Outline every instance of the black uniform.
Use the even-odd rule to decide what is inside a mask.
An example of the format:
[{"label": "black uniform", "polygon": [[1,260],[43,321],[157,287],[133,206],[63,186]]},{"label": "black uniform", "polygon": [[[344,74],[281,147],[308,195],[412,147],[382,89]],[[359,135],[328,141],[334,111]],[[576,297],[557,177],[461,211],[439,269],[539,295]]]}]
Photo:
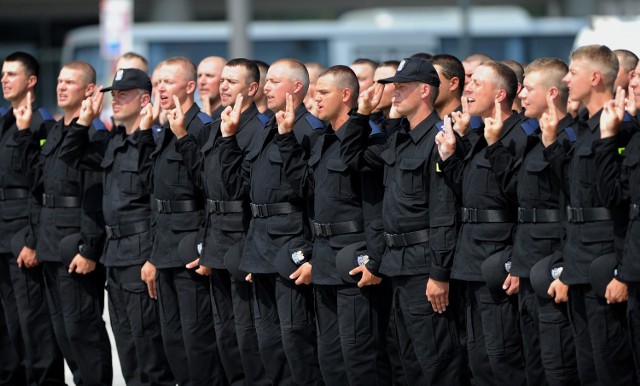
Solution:
[{"label": "black uniform", "polygon": [[[102,316],[104,300],[105,269],[98,261],[102,252],[104,240],[104,220],[102,214],[102,181],[99,173],[82,171],[65,164],[60,157],[62,143],[70,128],[62,119],[52,127],[42,148],[36,172],[37,178],[33,193],[34,197],[42,207],[36,232],[37,238],[26,244],[31,247],[35,247],[38,260],[44,263],[43,267],[50,313],[57,341],[74,376],[75,384],[111,384],[112,376],[111,348]],[[78,251],[81,256],[96,262],[96,269],[88,274],[69,273],[68,268],[60,261],[59,242],[64,237],[78,232],[82,235]],[[89,135],[98,140],[108,134],[101,122],[95,120]]]},{"label": "black uniform", "polygon": [[[622,264],[618,269],[619,279],[627,283],[629,287],[629,298],[627,306],[627,318],[635,362],[636,372],[640,370],[640,266],[638,258],[640,254],[640,213],[639,209],[640,199],[640,133],[635,132],[621,155],[619,149],[622,138],[614,137],[594,141],[594,148],[596,160],[598,167],[598,190],[605,202],[615,205],[624,205],[629,204],[629,222],[625,239],[622,260]],[[634,119],[637,131],[638,122]]]},{"label": "black uniform", "polygon": [[[621,258],[622,238],[626,229],[627,207],[606,201],[596,188],[598,180],[598,166],[594,149],[594,142],[600,139],[600,111],[590,117],[580,115],[576,127],[577,142],[568,152],[561,145],[556,143],[545,150],[549,158],[564,153],[568,163],[565,185],[569,192],[570,205],[567,209],[568,222],[567,227],[567,241],[564,251],[564,269],[562,273],[562,281],[570,286],[569,293],[570,318],[574,334],[580,379],[583,384],[593,383],[625,385],[636,383],[631,348],[625,336],[625,303],[607,305],[605,299],[596,295],[590,283],[589,269],[592,261],[602,255],[615,252],[616,246],[620,249],[617,254]],[[625,147],[633,127],[624,123],[620,129],[618,147]]]},{"label": "black uniform", "polygon": [[[463,160],[454,155],[440,165],[448,182],[456,191],[462,203],[462,226],[459,233],[452,270],[452,277],[466,282],[467,347],[473,378],[483,384],[525,384],[525,380],[516,297],[508,297],[506,293],[492,294],[485,282],[481,270],[481,263],[491,255],[502,251],[512,244],[512,238],[515,228],[516,194],[502,186],[487,157],[499,146],[505,147],[517,163],[522,159],[527,141],[527,135],[520,125],[520,117],[515,112],[504,121],[502,133],[498,142],[490,147],[480,132],[477,138],[472,138],[472,145]],[[469,141],[466,135],[462,141]]]},{"label": "black uniform", "polygon": [[[207,216],[200,264],[212,268],[211,288],[217,344],[225,371],[230,384],[264,385],[269,384],[259,352],[253,316],[252,288],[249,282],[234,279],[224,265],[224,256],[234,244],[243,243],[251,217],[248,196],[239,185],[224,185],[222,178],[223,167],[218,146],[220,135],[220,118],[212,126],[212,133],[201,151],[194,136],[188,135],[180,139],[176,144],[193,178],[194,183],[205,192],[207,201],[206,208]],[[259,111],[253,103],[241,114],[237,130],[236,137],[241,150],[246,149],[254,137],[265,128],[258,118]]]},{"label": "black uniform", "polygon": [[384,169],[383,221],[387,248],[380,265],[380,273],[391,277],[395,318],[399,348],[406,374],[407,384],[460,384],[461,354],[454,317],[450,309],[441,314],[435,313],[425,295],[426,285],[430,277],[439,281],[448,281],[455,239],[455,215],[453,194],[436,171],[437,150],[434,145],[439,119],[435,111],[410,131],[406,120],[385,144],[369,143],[369,117],[353,113],[347,125],[341,146],[343,159],[354,170]]},{"label": "black uniform", "polygon": [[[223,169],[223,181],[228,187],[237,184],[250,193],[252,218],[245,243],[240,269],[252,273],[255,300],[256,326],[260,350],[267,373],[274,384],[286,384],[294,382],[301,385],[321,384],[321,376],[317,360],[315,319],[313,310],[312,287],[306,285],[296,286],[292,281],[280,277],[272,263],[280,247],[296,236],[309,236],[305,207],[307,203],[289,183],[284,174],[283,161],[276,143],[277,127],[276,120],[272,119],[261,133],[255,137],[246,155],[239,151],[237,138],[233,136],[220,140],[222,164],[228,166]],[[317,136],[322,132],[323,124],[301,104],[295,110],[294,132],[297,140],[304,147],[306,157]]]},{"label": "black uniform", "polygon": [[152,163],[150,155],[154,148],[154,140],[151,130],[143,131],[138,130],[129,136],[121,125],[113,129],[108,141],[90,142],[87,127],[74,123],[66,136],[60,154],[62,160],[79,169],[102,172],[104,185],[102,207],[106,225],[107,241],[101,261],[107,269],[107,286],[109,297],[109,313],[124,379],[128,385],[160,384],[175,384],[165,355],[161,337],[157,302],[148,296],[146,284],[141,280],[140,270],[151,254],[151,236],[150,225],[151,213],[149,183],[140,176],[147,176]]},{"label": "black uniform", "polygon": [[[154,213],[153,220],[153,239],[152,262],[157,268],[157,285],[162,335],[165,348],[173,374],[179,384],[225,384],[226,380],[217,348],[209,290],[209,278],[198,274],[194,270],[185,268],[185,264],[178,257],[178,245],[181,239],[190,232],[198,231],[204,223],[204,199],[202,193],[194,184],[190,169],[185,165],[176,144],[177,140],[167,123],[163,129],[155,149],[151,156],[154,161],[152,183]],[[206,142],[211,130],[211,118],[199,110],[195,103],[184,113],[187,132],[195,137],[200,146]]]},{"label": "black uniform", "polygon": [[[63,358],[55,339],[46,301],[42,295],[44,288],[42,265],[30,268],[19,268],[12,252],[10,243],[13,235],[19,230],[28,225],[30,189],[34,178],[34,163],[40,150],[39,141],[46,139],[46,133],[55,122],[47,110],[34,105],[29,130],[19,131],[16,124],[12,108],[0,117],[0,218],[0,294],[12,345],[2,347],[13,351],[1,356],[8,359],[3,361],[0,372],[0,384],[8,383],[41,384],[45,382],[53,384],[64,384]],[[8,379],[15,364],[21,360],[26,368],[27,381],[21,369],[19,378]]]},{"label": "black uniform", "polygon": [[[557,304],[551,299],[537,296],[533,289],[529,280],[530,270],[537,261],[552,254],[560,249],[564,233],[562,207],[565,202],[560,180],[553,170],[562,164],[561,158],[557,157],[550,161],[545,160],[544,149],[538,130],[527,137],[526,155],[521,163],[499,142],[487,152],[487,156],[500,183],[505,191],[517,191],[518,213],[518,223],[515,234],[511,259],[511,273],[520,278],[520,288],[518,293],[521,331],[523,340],[523,351],[528,385],[535,385],[567,385],[578,382],[577,366],[575,356],[575,352],[566,303]],[[573,118],[568,114],[558,124],[558,142],[569,145],[575,141],[575,133],[572,128]]]},{"label": "black uniform", "polygon": [[312,281],[314,285],[316,317],[318,332],[318,353],[320,366],[325,383],[354,385],[391,384],[390,367],[385,351],[385,332],[388,321],[388,305],[376,303],[384,298],[383,287],[370,286],[362,288],[344,284],[336,269],[336,255],[341,248],[365,240],[360,175],[350,170],[340,157],[340,140],[345,131],[339,128],[336,132],[329,126],[315,144],[308,162],[308,167],[304,167],[304,151],[297,142],[294,133],[276,136],[283,160],[285,175],[288,181],[299,191],[301,196],[313,197],[315,218],[312,225],[314,233]]}]

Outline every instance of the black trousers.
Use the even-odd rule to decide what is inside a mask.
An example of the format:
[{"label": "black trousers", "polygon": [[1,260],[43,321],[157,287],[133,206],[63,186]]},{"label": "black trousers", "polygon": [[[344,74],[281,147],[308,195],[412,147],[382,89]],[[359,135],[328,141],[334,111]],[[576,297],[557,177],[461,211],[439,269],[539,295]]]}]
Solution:
[{"label": "black trousers", "polygon": [[104,305],[105,268],[98,263],[94,271],[85,275],[69,273],[67,268],[60,263],[54,262],[45,262],[43,267],[48,305],[51,319],[57,342],[72,372],[75,384],[90,385],[111,385],[112,379],[112,367],[111,348],[104,321],[102,317]]},{"label": "black trousers", "polygon": [[0,254],[0,352],[2,360],[0,360],[0,385],[8,385],[26,383],[27,371],[24,344],[18,314],[18,307],[12,283],[10,271],[10,264],[15,264],[15,258],[10,254]]},{"label": "black trousers", "polygon": [[260,351],[267,374],[274,385],[324,385],[317,358],[315,317],[313,307],[313,287],[308,285],[297,286],[293,281],[284,279],[277,273],[271,274],[253,274],[255,322]]},{"label": "black trousers", "polygon": [[109,305],[109,315],[119,357],[122,373],[127,385],[176,385],[165,354],[160,331],[160,325],[157,301],[149,297],[146,284],[141,280],[140,272],[142,265],[136,265],[125,267],[107,267],[107,285]]},{"label": "black trousers", "polygon": [[227,270],[221,269],[212,269],[211,282],[211,291],[214,320],[218,348],[226,375],[231,385],[267,385],[271,384],[266,374],[259,350],[257,336],[254,323],[252,285],[247,281],[235,281]]},{"label": "black trousers", "polygon": [[636,282],[628,282],[629,298],[627,308],[627,316],[629,331],[630,341],[633,351],[637,379],[640,379],[640,283]]},{"label": "black trousers", "polygon": [[467,290],[466,302],[467,324],[467,346],[472,377],[472,384],[477,385],[525,385],[526,381],[522,351],[522,340],[519,326],[517,296],[507,296],[506,293],[492,294],[484,282],[466,282]]},{"label": "black trousers", "polygon": [[569,294],[569,313],[576,349],[577,361],[580,380],[583,385],[635,385],[636,381],[632,351],[628,339],[626,320],[626,303],[608,305],[605,299],[596,295],[590,284],[570,285]]},{"label": "black trousers", "polygon": [[195,271],[180,267],[175,268],[165,268],[157,270],[157,286],[160,309],[160,317],[162,337],[169,364],[178,385],[227,385],[226,379],[217,347],[209,289],[209,277],[199,275]]},{"label": "black trousers", "polygon": [[386,329],[388,324],[391,300],[389,284],[367,287],[318,285],[314,286],[315,298],[316,319],[318,334],[318,356],[323,379],[327,385],[391,385],[391,368],[386,352]]},{"label": "black trousers", "polygon": [[426,297],[426,287],[429,275],[417,275],[413,276],[400,276],[391,278],[398,344],[405,373],[407,383],[411,385],[461,385],[462,363],[462,351],[460,345],[453,306],[450,306],[443,314],[435,313]]}]

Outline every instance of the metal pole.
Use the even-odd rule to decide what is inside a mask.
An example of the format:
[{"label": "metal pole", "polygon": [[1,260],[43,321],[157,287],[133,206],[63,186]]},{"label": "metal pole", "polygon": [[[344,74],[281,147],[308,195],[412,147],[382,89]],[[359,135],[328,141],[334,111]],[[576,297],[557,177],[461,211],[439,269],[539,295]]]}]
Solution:
[{"label": "metal pole", "polygon": [[470,29],[470,20],[471,0],[458,0],[461,12],[461,32],[459,42],[459,57],[463,59],[470,55],[471,44]]},{"label": "metal pole", "polygon": [[229,58],[237,58],[241,57],[248,58],[252,58],[252,50],[251,43],[248,36],[248,31],[247,31],[251,16],[251,0],[227,0],[227,19],[231,27],[231,35],[229,41],[229,47],[228,52]]}]

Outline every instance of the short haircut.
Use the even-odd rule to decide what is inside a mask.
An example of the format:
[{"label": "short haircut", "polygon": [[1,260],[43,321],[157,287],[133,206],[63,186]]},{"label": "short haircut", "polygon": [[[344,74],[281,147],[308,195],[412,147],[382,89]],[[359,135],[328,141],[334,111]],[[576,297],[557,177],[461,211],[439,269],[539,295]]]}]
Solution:
[{"label": "short haircut", "polygon": [[417,58],[421,58],[427,60],[429,60],[434,56],[430,54],[425,52],[417,52],[419,53],[415,53],[410,57]]},{"label": "short haircut", "polygon": [[135,52],[130,51],[125,53],[121,55],[119,59],[123,59],[130,60],[135,59],[140,61],[147,69],[145,72],[149,72],[148,71],[149,64],[147,59],[143,56]]},{"label": "short haircut", "polygon": [[350,89],[351,91],[351,96],[350,103],[351,107],[356,107],[359,93],[359,83],[356,74],[350,67],[343,65],[337,65],[328,68],[320,74],[318,78],[325,76],[332,75],[339,90]]},{"label": "short haircut", "polygon": [[377,68],[381,68],[390,67],[394,69],[395,71],[399,67],[400,61],[396,60],[387,60],[389,61],[384,61],[379,63]]},{"label": "short haircut", "polygon": [[375,61],[367,58],[356,58],[352,63],[352,65],[361,64],[367,65],[370,66],[374,71],[378,66],[378,62]]},{"label": "short haircut", "polygon": [[566,103],[568,98],[568,88],[566,83],[562,81],[568,72],[568,67],[565,62],[557,58],[539,58],[530,63],[525,69],[525,78],[530,74],[537,72],[541,73],[544,76],[540,79],[546,88],[555,87],[559,90],[559,94],[560,102]]},{"label": "short haircut", "polygon": [[480,63],[491,61],[492,59],[490,56],[483,53],[475,53],[466,57],[463,61],[463,62],[467,62],[480,61]]},{"label": "short haircut", "polygon": [[615,80],[617,76],[619,65],[618,59],[615,53],[610,50],[606,45],[587,45],[579,47],[571,53],[571,60],[584,60],[597,66],[602,76],[604,86],[612,92]]},{"label": "short haircut", "polygon": [[67,68],[69,69],[81,71],[82,75],[82,81],[87,85],[91,84],[95,84],[96,80],[96,72],[94,68],[89,63],[82,61],[73,61],[64,65],[62,68]]},{"label": "short haircut", "polygon": [[258,66],[255,61],[243,58],[236,58],[231,60],[226,63],[225,67],[243,67],[246,71],[247,75],[245,79],[248,85],[254,82],[259,83],[260,79],[260,74]]},{"label": "short haircut", "polygon": [[280,59],[273,63],[272,66],[276,64],[286,64],[290,71],[288,73],[288,78],[294,81],[298,81],[302,83],[301,95],[306,95],[309,85],[309,75],[308,71],[306,67],[303,63],[296,59],[290,58],[283,58],[285,59]]},{"label": "short haircut", "polygon": [[503,61],[499,61],[504,64],[513,70],[516,75],[517,80],[519,84],[522,84],[524,77],[524,67],[519,62],[512,60],[501,60]]},{"label": "short haircut", "polygon": [[517,78],[515,72],[511,68],[504,64],[496,61],[488,61],[480,65],[491,69],[496,76],[493,78],[493,82],[496,87],[504,89],[506,92],[506,101],[510,106],[516,97],[518,86]]},{"label": "short haircut", "polygon": [[260,72],[264,71],[266,73],[270,65],[267,63],[261,60],[253,60],[258,67],[258,68]]},{"label": "short haircut", "polygon": [[455,77],[459,79],[458,88],[455,92],[461,97],[464,88],[465,74],[464,67],[461,61],[456,57],[452,55],[446,54],[437,54],[432,57],[431,61],[433,65],[437,65],[441,67],[442,74],[446,79],[450,80]]},{"label": "short haircut", "polygon": [[617,49],[613,51],[618,57],[619,62],[619,66],[623,68],[625,72],[629,72],[635,70],[639,60],[637,56],[632,52],[628,50],[624,49]]},{"label": "short haircut", "polygon": [[39,69],[40,69],[38,61],[31,54],[21,51],[17,51],[10,54],[5,58],[4,62],[20,62],[25,69],[27,76],[33,76],[39,77]]},{"label": "short haircut", "polygon": [[197,77],[197,70],[194,62],[185,57],[177,56],[176,57],[172,57],[163,61],[162,64],[163,66],[168,65],[178,65],[183,67],[185,76],[188,81],[196,81]]}]

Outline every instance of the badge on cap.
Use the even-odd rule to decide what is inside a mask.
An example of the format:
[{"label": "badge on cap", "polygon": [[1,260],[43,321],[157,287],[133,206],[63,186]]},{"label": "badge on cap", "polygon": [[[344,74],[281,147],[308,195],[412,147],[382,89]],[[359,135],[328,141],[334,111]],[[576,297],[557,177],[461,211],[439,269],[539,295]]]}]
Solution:
[{"label": "badge on cap", "polygon": [[511,268],[512,264],[511,260],[509,260],[504,263],[505,272],[510,273]]},{"label": "badge on cap", "polygon": [[358,266],[367,264],[369,261],[369,256],[367,255],[361,255],[357,256],[357,262]]},{"label": "badge on cap", "polygon": [[301,263],[304,262],[305,257],[303,252],[300,250],[297,251],[291,254],[291,258],[293,262],[297,265],[303,264]]},{"label": "badge on cap", "polygon": [[555,280],[559,278],[560,278],[561,275],[563,270],[563,267],[554,267],[556,268],[552,268],[551,273],[552,278]]},{"label": "badge on cap", "polygon": [[203,245],[203,243],[198,243],[196,247],[198,255],[202,255]]},{"label": "badge on cap", "polygon": [[404,58],[400,63],[398,67],[396,72],[401,72],[404,67],[406,63],[406,61]]},{"label": "badge on cap", "polygon": [[119,69],[116,74],[114,79],[115,81],[119,81],[122,80],[124,73],[123,69]]}]

